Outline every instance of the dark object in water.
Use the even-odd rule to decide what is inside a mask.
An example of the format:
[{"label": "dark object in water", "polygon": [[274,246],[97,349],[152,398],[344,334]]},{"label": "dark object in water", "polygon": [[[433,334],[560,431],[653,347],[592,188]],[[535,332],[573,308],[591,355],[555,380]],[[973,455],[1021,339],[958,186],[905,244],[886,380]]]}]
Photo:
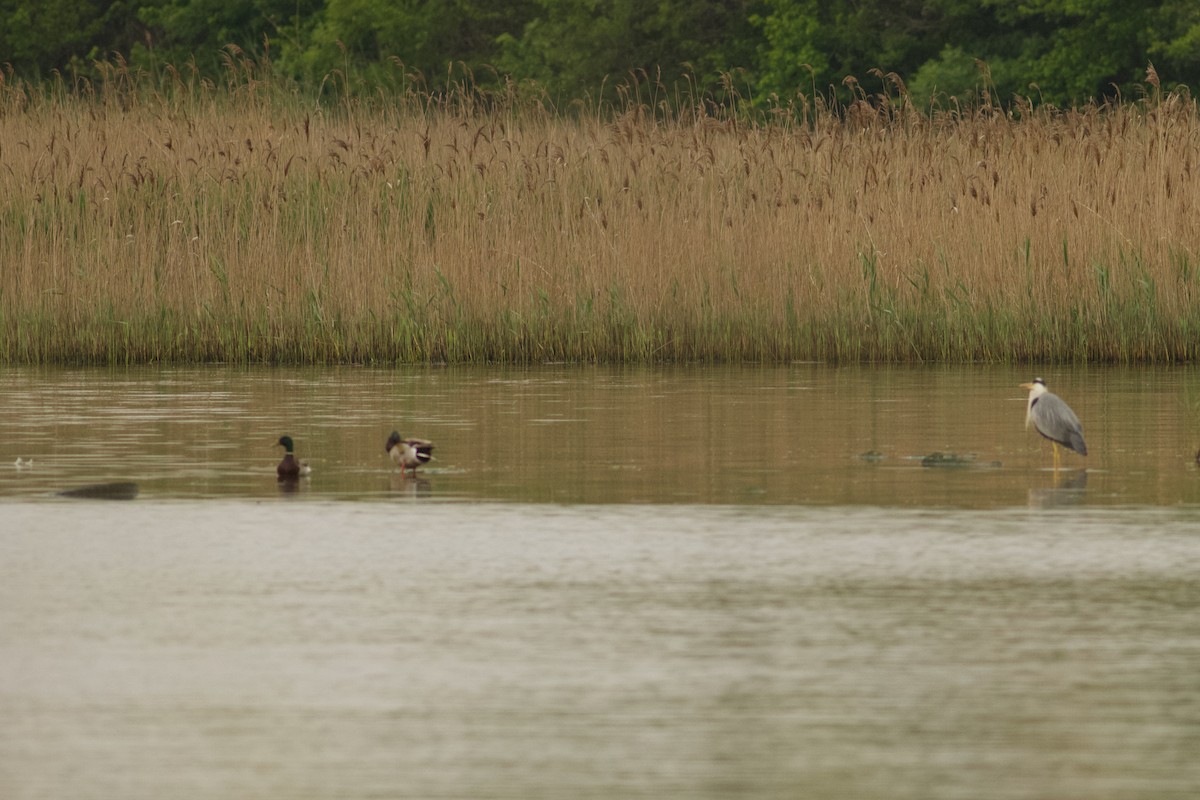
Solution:
[{"label": "dark object in water", "polygon": [[277,476],[280,481],[294,480],[302,475],[302,464],[294,457],[294,442],[290,436],[284,435],[279,438],[275,445],[285,447],[285,455],[277,467]]},{"label": "dark object in water", "polygon": [[80,499],[96,499],[131,500],[137,497],[139,489],[137,484],[133,482],[112,482],[108,483],[91,484],[57,492],[57,496]]},{"label": "dark object in water", "polygon": [[961,455],[950,453],[934,452],[921,458],[922,467],[958,467],[970,465],[975,459],[975,455]]}]

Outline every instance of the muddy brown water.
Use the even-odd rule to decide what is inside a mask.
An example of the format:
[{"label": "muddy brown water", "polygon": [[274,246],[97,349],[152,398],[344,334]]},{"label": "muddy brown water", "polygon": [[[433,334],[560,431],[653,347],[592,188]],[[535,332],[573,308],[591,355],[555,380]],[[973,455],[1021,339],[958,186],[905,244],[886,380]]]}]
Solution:
[{"label": "muddy brown water", "polygon": [[[4,370],[0,391],[0,795],[6,798],[467,797],[1185,798],[1200,794],[1200,473],[1194,463],[1200,417],[1200,374],[1188,369],[1042,370],[1083,421],[1091,454],[1050,471],[1050,449],[1023,427],[1025,370],[1002,368],[845,368],[794,366],[725,368]],[[414,479],[398,476],[382,450],[391,429],[435,440],[435,461]],[[314,473],[292,487],[273,477],[279,434],[289,433]],[[137,482],[136,500],[68,499],[54,493],[94,482]],[[954,456],[954,465],[922,466],[932,453]]]}]

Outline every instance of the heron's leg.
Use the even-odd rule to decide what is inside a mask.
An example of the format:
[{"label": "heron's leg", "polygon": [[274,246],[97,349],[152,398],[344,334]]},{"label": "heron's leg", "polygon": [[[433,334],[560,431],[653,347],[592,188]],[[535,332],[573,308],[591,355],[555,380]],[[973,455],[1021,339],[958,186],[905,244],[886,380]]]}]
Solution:
[{"label": "heron's leg", "polygon": [[1060,468],[1060,455],[1059,446],[1057,442],[1052,442],[1053,449],[1054,455],[1054,470],[1057,472]]}]

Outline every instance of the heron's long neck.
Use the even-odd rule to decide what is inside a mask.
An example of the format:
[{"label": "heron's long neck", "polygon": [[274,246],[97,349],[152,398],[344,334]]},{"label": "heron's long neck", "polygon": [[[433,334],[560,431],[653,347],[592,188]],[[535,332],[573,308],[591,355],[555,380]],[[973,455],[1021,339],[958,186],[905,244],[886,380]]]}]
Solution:
[{"label": "heron's long neck", "polygon": [[1027,430],[1033,422],[1032,413],[1033,407],[1038,398],[1048,390],[1043,386],[1039,384],[1033,387],[1030,391],[1027,403],[1027,412],[1025,424]]}]

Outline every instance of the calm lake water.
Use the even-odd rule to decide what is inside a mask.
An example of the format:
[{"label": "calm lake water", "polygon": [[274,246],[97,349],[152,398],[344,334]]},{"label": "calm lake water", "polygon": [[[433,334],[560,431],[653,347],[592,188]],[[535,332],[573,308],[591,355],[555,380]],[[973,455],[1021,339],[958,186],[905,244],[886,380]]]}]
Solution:
[{"label": "calm lake water", "polygon": [[[0,391],[0,798],[147,798],[1194,798],[1200,787],[1200,371],[1179,369],[1042,370],[1042,376],[1082,417],[1090,456],[1064,455],[1064,470],[1052,472],[1050,447],[1023,426],[1027,371],[1004,368],[844,368],[795,366],[723,368],[4,370]],[[382,450],[391,429],[436,441],[435,461],[415,479],[400,477]],[[312,477],[282,488],[273,476],[283,432],[314,467]],[[54,493],[98,481],[136,481],[136,501],[68,500]],[[924,466],[932,453],[951,454],[958,466]]]}]

